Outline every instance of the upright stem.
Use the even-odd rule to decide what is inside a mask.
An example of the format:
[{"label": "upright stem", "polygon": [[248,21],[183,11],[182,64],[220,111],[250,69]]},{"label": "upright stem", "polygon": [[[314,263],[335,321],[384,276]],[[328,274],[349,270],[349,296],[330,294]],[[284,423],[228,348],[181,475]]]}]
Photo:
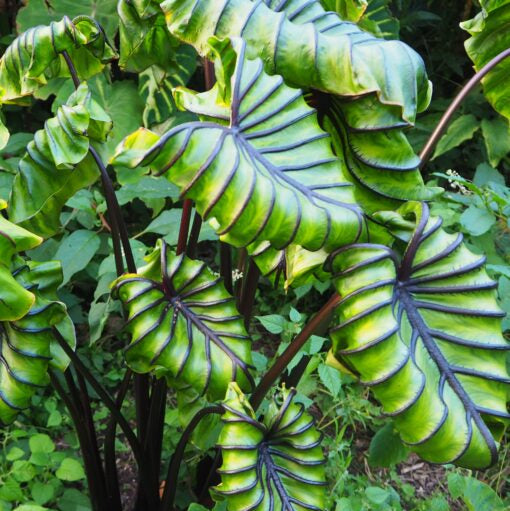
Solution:
[{"label": "upright stem", "polygon": [[226,290],[231,294],[233,294],[232,264],[232,260],[231,249],[229,245],[220,241],[220,275],[222,276]]},{"label": "upright stem", "polygon": [[177,246],[176,251],[177,255],[182,254],[186,249],[187,243],[192,210],[193,204],[191,199],[185,199],[183,206],[181,220]]},{"label": "upright stem", "polygon": [[421,161],[420,168],[423,168],[429,161],[437,144],[442,137],[456,112],[468,95],[472,92],[485,76],[501,62],[510,56],[510,47],[496,56],[471,78],[459,93],[444,114],[434,131],[425,145],[420,155]]},{"label": "upright stem", "polygon": [[174,452],[169,466],[162,500],[159,511],[173,511],[175,498],[177,490],[178,476],[186,446],[191,436],[201,420],[206,416],[212,414],[221,414],[225,411],[221,405],[215,405],[201,409],[192,419],[184,431]]},{"label": "upright stem", "polygon": [[53,332],[60,346],[71,360],[77,371],[81,373],[99,396],[104,404],[115,417],[123,431],[133,452],[138,465],[142,467],[142,453],[137,439],[127,421],[117,408],[112,399],[107,392],[94,377],[83,363],[79,357],[60,334],[54,327]]},{"label": "upright stem", "polygon": [[197,252],[197,247],[200,233],[202,225],[202,219],[196,210],[195,213],[189,238],[186,251],[188,256],[193,259],[196,258]]},{"label": "upright stem", "polygon": [[258,282],[261,274],[259,269],[255,262],[252,259],[249,263],[249,268],[244,277],[242,293],[240,301],[239,310],[243,314],[246,328],[248,329],[250,324],[252,312],[254,304]]},{"label": "upright stem", "polygon": [[340,295],[334,294],[326,304],[322,308],[308,323],[304,328],[294,339],[281,356],[279,356],[275,363],[262,379],[251,397],[250,401],[254,409],[257,410],[267,393],[272,387],[293,359],[311,336],[315,334],[322,324],[330,321],[333,312],[340,302]]}]

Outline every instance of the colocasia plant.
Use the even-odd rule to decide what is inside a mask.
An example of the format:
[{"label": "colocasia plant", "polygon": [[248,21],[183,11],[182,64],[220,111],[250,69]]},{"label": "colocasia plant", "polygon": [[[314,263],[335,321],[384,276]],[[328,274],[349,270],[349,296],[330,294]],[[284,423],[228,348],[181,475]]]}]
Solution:
[{"label": "colocasia plant", "polygon": [[[488,99],[501,114],[509,116],[509,89],[497,75],[508,70],[506,43],[491,41],[502,11],[510,13],[510,1],[497,8],[481,1],[484,13],[464,25],[471,35],[466,47],[478,71],[448,111],[419,158],[405,136],[431,99],[431,87],[421,57],[401,41],[380,39],[312,0],[122,0],[118,1],[119,51],[98,22],[84,15],[28,29],[12,42],[0,61],[0,104],[28,106],[46,90],[72,82],[75,88],[27,145],[0,216],[0,421],[6,426],[28,407],[34,394],[49,383],[67,405],[80,443],[94,511],[121,511],[122,501],[116,465],[116,434],[123,435],[133,453],[138,477],[137,495],[128,509],[174,511],[179,470],[185,448],[198,424],[210,414],[220,415],[222,424],[208,472],[220,474],[196,485],[228,511],[326,510],[325,454],[313,418],[295,398],[295,389],[277,384],[290,362],[311,336],[330,326],[329,364],[369,387],[386,415],[392,417],[403,442],[426,461],[486,469],[497,460],[498,443],[509,420],[506,354],[510,346],[503,335],[495,285],[484,270],[484,257],[471,252],[460,235],[446,230],[427,205],[443,191],[425,184],[420,172],[463,98],[483,79]],[[56,295],[63,276],[59,262],[31,261],[31,249],[62,234],[62,211],[71,197],[99,181],[105,198],[117,277],[109,280],[112,297],[123,305],[125,376],[115,397],[106,390],[76,349],[76,334],[65,304]],[[250,334],[253,305],[260,278],[284,292],[294,286],[330,279],[334,286],[329,299],[261,379],[255,372]],[[139,180],[149,173],[163,185],[167,180],[179,190],[182,215],[176,246],[160,238],[142,266],[134,255],[131,234],[117,199],[114,169]],[[113,122],[94,96],[93,76],[136,72],[145,104],[144,125],[111,150]],[[171,406],[196,412],[189,416],[167,469],[161,460],[165,411]],[[199,234],[207,226],[218,234],[221,276],[196,257]],[[89,396],[93,392],[110,411],[102,452],[99,446]],[[136,420],[128,421],[120,409],[127,395],[136,400]],[[8,128],[0,126],[1,145],[8,143]],[[232,281],[233,260],[243,280]],[[190,80],[200,93],[184,87]]]}]

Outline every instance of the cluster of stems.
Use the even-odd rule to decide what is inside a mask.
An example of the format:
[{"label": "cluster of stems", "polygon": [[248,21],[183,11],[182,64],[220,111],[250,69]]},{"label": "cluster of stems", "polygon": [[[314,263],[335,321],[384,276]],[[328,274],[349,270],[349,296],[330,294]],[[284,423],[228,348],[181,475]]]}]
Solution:
[{"label": "cluster of stems", "polygon": [[[199,411],[183,432],[169,463],[165,482],[160,485],[161,460],[165,411],[167,406],[168,390],[165,378],[134,374],[128,368],[114,398],[109,393],[55,329],[55,336],[72,362],[63,376],[52,372],[50,376],[54,388],[66,405],[73,420],[80,444],[89,486],[91,501],[94,511],[122,511],[123,507],[117,468],[115,441],[119,427],[130,448],[138,470],[138,485],[134,510],[174,511],[179,471],[189,439],[202,418],[210,414],[221,414],[223,410],[221,404],[210,406]],[[98,167],[107,204],[107,212],[111,233],[117,276],[137,271],[129,240],[129,236],[108,170],[95,149],[91,145],[89,150]],[[322,308],[308,323],[263,377],[251,397],[251,404],[256,411],[264,398],[311,336],[317,333],[324,333],[340,297],[335,293]],[[229,246],[220,242],[220,271],[227,290],[236,295],[238,305],[248,327],[250,322],[260,273],[253,260],[248,257],[245,250],[239,250],[237,268],[245,274],[242,282],[232,283],[232,252]],[[510,50],[505,50],[474,76],[461,91],[443,117],[421,153],[422,167],[428,162],[437,143],[444,133],[450,121],[462,102],[488,72],[510,55]],[[190,257],[195,258],[202,220],[196,210],[192,222],[193,202],[187,198],[183,204],[177,249],[177,254],[185,253]],[[102,454],[93,415],[88,385],[94,390],[111,414],[104,434]],[[133,387],[136,412],[136,429],[128,422],[122,412],[123,401]],[[211,63],[205,62],[205,88],[213,87],[214,75]],[[79,77],[69,55],[63,52],[75,86],[80,86]],[[307,363],[299,365],[297,372],[291,375],[292,384],[297,385]],[[198,490],[199,495],[206,495],[211,477]],[[218,454],[210,470],[211,475],[220,463]]]}]

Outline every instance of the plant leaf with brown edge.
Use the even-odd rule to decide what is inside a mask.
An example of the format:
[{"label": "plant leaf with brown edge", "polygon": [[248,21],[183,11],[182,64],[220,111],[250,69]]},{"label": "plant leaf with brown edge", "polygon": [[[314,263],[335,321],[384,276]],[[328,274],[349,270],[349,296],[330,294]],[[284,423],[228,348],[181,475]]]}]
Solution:
[{"label": "plant leaf with brown edge", "polygon": [[250,391],[254,384],[251,369],[251,342],[243,325],[243,321],[235,307],[233,297],[228,294],[220,278],[215,277],[202,262],[192,260],[184,255],[177,256],[169,250],[165,242],[159,241],[158,246],[148,259],[148,265],[141,269],[138,274],[128,274],[119,278],[114,285],[115,292],[128,310],[128,328],[133,338],[126,350],[126,362],[137,373],[147,373],[153,371],[175,378],[214,400],[223,397],[230,381],[237,381],[243,389]]},{"label": "plant leaf with brown edge", "polygon": [[294,403],[295,390],[283,387],[273,399],[262,421],[258,421],[248,401],[235,384],[231,384],[223,404],[225,411],[222,420],[224,424],[217,445],[221,450],[223,463],[219,471],[222,483],[214,489],[218,498],[226,499],[228,511],[270,511],[274,510],[299,511],[304,510],[321,511],[325,510],[326,483],[324,466],[325,460],[321,446],[322,434],[315,428],[313,418],[305,411],[303,405]]},{"label": "plant leaf with brown edge", "polygon": [[318,126],[314,110],[307,106],[300,91],[286,86],[281,77],[266,75],[260,59],[250,60],[246,58],[246,45],[242,39],[220,41],[212,38],[211,44],[217,56],[215,66],[218,82],[210,91],[200,94],[177,88],[177,102],[191,112],[199,114],[204,121],[181,124],[160,137],[146,130],[140,130],[126,138],[112,163],[131,166],[150,166],[157,174],[165,173],[172,182],[180,187],[182,195],[194,200],[198,211],[204,219],[209,219],[224,241],[238,247],[261,241],[268,241],[276,248],[283,248],[293,243],[312,251],[323,248],[329,251],[359,238],[364,228],[363,216],[353,197],[353,186],[346,182],[341,167],[332,152],[328,135]]},{"label": "plant leaf with brown edge", "polygon": [[484,268],[485,257],[472,253],[462,242],[462,235],[447,234],[441,227],[442,219],[430,216],[426,203],[409,203],[399,208],[400,220],[395,219],[395,226],[399,232],[413,220],[414,226],[405,250],[401,253],[382,245],[358,244],[342,248],[331,257],[335,285],[343,300],[338,307],[339,323],[332,331],[333,352],[340,363],[359,375],[362,383],[371,387],[377,399],[382,403],[385,413],[392,416],[404,442],[426,460],[437,463],[455,463],[461,466],[476,469],[484,468],[494,463],[497,457],[497,441],[510,417],[507,408],[509,376],[506,367],[506,355],[510,345],[501,334],[501,320],[504,316],[496,300],[496,285],[487,275]]}]

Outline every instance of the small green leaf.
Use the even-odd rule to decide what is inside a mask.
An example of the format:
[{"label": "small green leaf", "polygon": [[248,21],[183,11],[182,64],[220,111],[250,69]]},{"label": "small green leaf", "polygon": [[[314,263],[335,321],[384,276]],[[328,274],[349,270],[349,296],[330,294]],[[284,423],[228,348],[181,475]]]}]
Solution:
[{"label": "small green leaf", "polygon": [[500,161],[510,152],[510,128],[508,120],[501,117],[499,117],[493,120],[485,119],[482,120],[481,126],[487,152],[491,165],[495,167],[499,165]]},{"label": "small green leaf", "polygon": [[19,459],[23,457],[26,453],[21,449],[17,447],[12,447],[8,452],[6,456],[6,460],[10,461],[14,461]]},{"label": "small green leaf", "polygon": [[56,472],[56,475],[60,480],[73,482],[81,480],[85,478],[85,473],[83,468],[79,461],[72,458],[65,458]]},{"label": "small green leaf", "polygon": [[341,390],[341,381],[339,372],[334,368],[324,364],[319,366],[318,371],[320,379],[323,384],[331,393],[335,398]]},{"label": "small green leaf", "polygon": [[57,427],[61,425],[62,421],[62,417],[61,413],[57,410],[53,410],[50,414],[47,421],[47,426],[48,428]]},{"label": "small green leaf", "polygon": [[23,498],[23,493],[20,485],[13,477],[8,477],[2,484],[0,487],[0,501],[5,501],[10,502],[21,501]]},{"label": "small green leaf", "polygon": [[29,439],[29,446],[32,453],[44,453],[49,454],[55,450],[55,444],[48,435],[44,434],[36,434]]},{"label": "small green leaf", "polygon": [[391,495],[389,491],[378,487],[371,486],[365,489],[365,494],[368,500],[372,503],[377,505],[381,505],[388,501]]},{"label": "small green leaf", "polygon": [[483,164],[478,165],[473,179],[473,183],[479,187],[481,187],[493,183],[505,186],[505,179],[503,175],[496,169],[492,167],[486,163],[481,163]]},{"label": "small green leaf", "polygon": [[397,464],[403,461],[407,458],[409,450],[403,444],[398,433],[394,429],[393,424],[389,423],[379,430],[372,439],[369,450],[369,457],[368,461],[371,466],[388,468]]},{"label": "small green leaf", "polygon": [[50,484],[40,482],[36,481],[31,488],[31,493],[32,497],[37,504],[42,505],[47,503],[54,498],[55,491],[54,487]]},{"label": "small green leaf", "polygon": [[89,498],[81,492],[75,489],[66,489],[63,494],[59,499],[59,503],[58,505],[60,511],[91,511],[92,508],[90,502]]},{"label": "small green leaf", "polygon": [[26,482],[30,481],[34,478],[36,474],[36,470],[33,464],[28,461],[24,460],[15,460],[12,466],[12,474],[15,479],[19,482]]},{"label": "small green leaf", "polygon": [[484,207],[479,207],[473,204],[468,209],[464,211],[460,218],[461,225],[465,231],[474,236],[479,236],[489,231],[496,222],[496,217]]},{"label": "small green leaf", "polygon": [[279,334],[283,332],[285,328],[286,324],[285,318],[281,315],[271,314],[273,315],[259,316],[255,316],[260,322],[266,330],[273,334]]},{"label": "small green leaf", "polygon": [[22,504],[14,509],[13,511],[52,511],[48,508],[44,507],[34,504]]},{"label": "small green leaf", "polygon": [[302,317],[301,315],[295,308],[291,307],[289,315],[290,320],[295,323],[299,323],[301,321]]},{"label": "small green leaf", "polygon": [[474,115],[469,114],[461,116],[451,123],[446,133],[439,142],[433,157],[433,159],[438,157],[443,154],[460,145],[464,142],[471,139],[476,131],[480,128],[479,122]]},{"label": "small green leaf", "polygon": [[464,480],[464,491],[462,499],[470,511],[501,511],[508,509],[504,504],[502,500],[492,488],[486,484],[472,477],[466,477]]}]

